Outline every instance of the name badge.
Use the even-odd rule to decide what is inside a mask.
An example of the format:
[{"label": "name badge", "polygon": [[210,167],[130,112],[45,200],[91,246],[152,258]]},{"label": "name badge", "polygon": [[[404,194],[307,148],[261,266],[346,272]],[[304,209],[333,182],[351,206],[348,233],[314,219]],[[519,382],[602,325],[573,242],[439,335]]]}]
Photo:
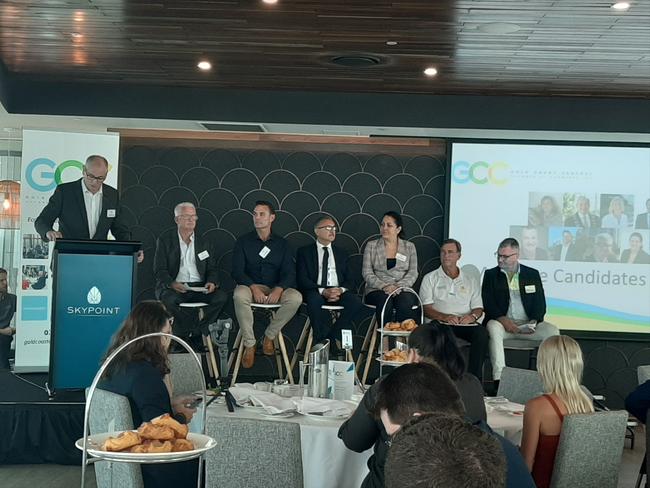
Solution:
[{"label": "name badge", "polygon": [[342,331],[341,329],[342,341],[342,348],[352,350],[353,345],[352,338],[352,331],[348,329],[343,329]]},{"label": "name badge", "polygon": [[198,254],[198,258],[202,261],[206,259],[210,256],[208,251],[206,250],[205,250]]},{"label": "name badge", "polygon": [[395,256],[398,261],[405,262],[407,261],[407,257],[404,255],[400,253],[397,253],[396,256]]},{"label": "name badge", "polygon": [[116,210],[114,209],[107,209],[107,218],[115,218],[116,216]]},{"label": "name badge", "polygon": [[259,253],[259,256],[263,259],[267,258],[265,257],[272,251],[266,246],[265,245]]},{"label": "name badge", "polygon": [[536,286],[534,285],[526,285],[525,288],[525,293],[529,294],[531,293],[535,293],[536,291]]}]

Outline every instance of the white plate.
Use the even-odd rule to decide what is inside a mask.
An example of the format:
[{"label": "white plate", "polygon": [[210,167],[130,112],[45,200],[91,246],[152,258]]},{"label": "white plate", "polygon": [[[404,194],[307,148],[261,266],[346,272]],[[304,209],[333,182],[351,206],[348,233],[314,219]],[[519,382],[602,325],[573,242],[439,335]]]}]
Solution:
[{"label": "white plate", "polygon": [[405,361],[391,361],[385,360],[380,357],[377,357],[376,360],[380,363],[385,365],[396,366],[401,366],[407,364],[407,362]]},{"label": "white plate", "polygon": [[289,418],[294,416],[296,412],[286,412],[275,414],[273,414],[265,412],[260,412],[260,415],[269,418]]},{"label": "white plate", "polygon": [[398,336],[408,336],[410,335],[412,331],[394,330],[381,329],[377,329],[378,332],[383,333],[383,335]]},{"label": "white plate", "polygon": [[334,421],[347,420],[351,415],[351,413],[337,416],[325,415],[320,414],[316,413],[306,413],[298,412],[302,415],[308,417],[312,419],[327,421],[327,420]]},{"label": "white plate", "polygon": [[[108,438],[117,436],[122,432],[113,432],[93,435],[89,436],[87,442],[87,450],[90,455],[107,460],[141,462],[175,461],[194,458],[216,446],[216,441],[212,438],[205,435],[193,433],[188,433],[187,438],[194,444],[195,449],[190,451],[163,453],[145,453],[115,452],[105,451],[100,448]],[[80,450],[83,450],[83,438],[76,440],[75,446]]]}]

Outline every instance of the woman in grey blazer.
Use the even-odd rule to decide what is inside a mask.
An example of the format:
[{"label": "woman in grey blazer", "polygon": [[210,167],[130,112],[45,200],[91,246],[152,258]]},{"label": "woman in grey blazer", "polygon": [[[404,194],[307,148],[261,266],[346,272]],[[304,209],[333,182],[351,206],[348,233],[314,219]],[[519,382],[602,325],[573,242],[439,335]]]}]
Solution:
[{"label": "woman in grey blazer", "polygon": [[[380,322],[381,310],[390,293],[400,287],[412,287],[417,279],[417,256],[414,244],[404,239],[402,216],[393,210],[384,214],[380,228],[381,238],[367,243],[364,253],[362,273],[366,284],[365,291],[366,295],[365,302],[375,306],[378,323]],[[410,318],[415,319],[418,315],[417,310],[413,310],[413,306],[418,304],[417,298],[413,294],[407,293],[401,293],[394,296],[387,305],[384,318],[385,322],[392,321],[393,311],[396,320],[400,321]]]}]

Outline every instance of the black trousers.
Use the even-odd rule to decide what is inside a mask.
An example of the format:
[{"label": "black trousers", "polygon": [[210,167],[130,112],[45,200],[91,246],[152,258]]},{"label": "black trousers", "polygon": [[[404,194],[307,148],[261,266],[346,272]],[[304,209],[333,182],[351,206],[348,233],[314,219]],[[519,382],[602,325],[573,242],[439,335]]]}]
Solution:
[{"label": "black trousers", "polygon": [[[162,291],[159,298],[175,319],[173,329],[174,334],[182,337],[186,337],[200,333],[206,336],[209,332],[208,325],[216,321],[229,300],[229,294],[218,288],[214,292],[207,294],[199,292],[189,291],[185,293],[179,293],[172,289],[166,289]],[[208,304],[204,309],[204,319],[198,322],[196,309],[179,307],[181,303],[186,303],[188,302],[196,303],[199,302],[204,302]],[[190,284],[193,286],[201,286],[201,284]]]},{"label": "black trousers", "polygon": [[471,326],[456,326],[440,325],[444,327],[450,327],[455,336],[470,343],[470,347],[468,368],[468,372],[472,374],[482,381],[483,363],[487,353],[489,340],[489,336],[487,330],[483,325]]},{"label": "black trousers", "polygon": [[[392,297],[386,307],[384,321],[389,322],[393,320],[393,312],[397,321],[402,321],[408,319],[413,319],[419,323],[420,315],[419,308],[412,309],[419,304],[417,297],[411,293],[404,292]],[[381,324],[381,314],[382,308],[388,297],[384,291],[378,290],[366,294],[366,303],[376,307],[375,311],[378,324],[383,327],[384,324]]]},{"label": "black trousers", "polygon": [[[320,342],[328,338],[331,340],[341,339],[341,335],[340,331],[344,329],[352,329],[351,323],[363,307],[363,305],[358,297],[349,291],[343,293],[337,302],[329,302],[316,290],[310,290],[303,293],[303,298],[307,306],[308,315],[313,329],[315,343]],[[344,307],[336,323],[331,328],[331,318],[330,313],[326,310],[322,310],[322,305],[339,305]]]},{"label": "black trousers", "polygon": [[9,359],[11,350],[11,345],[13,336],[0,335],[0,369],[10,369]]}]

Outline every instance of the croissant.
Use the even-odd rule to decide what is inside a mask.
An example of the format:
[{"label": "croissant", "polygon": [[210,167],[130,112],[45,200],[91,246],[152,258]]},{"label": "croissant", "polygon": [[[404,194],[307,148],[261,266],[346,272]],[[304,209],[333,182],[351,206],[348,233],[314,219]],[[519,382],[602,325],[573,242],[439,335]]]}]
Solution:
[{"label": "croissant", "polygon": [[192,442],[186,439],[175,439],[172,444],[172,452],[175,452],[190,451],[194,449],[194,446]]},{"label": "croissant", "polygon": [[175,431],[170,427],[162,425],[155,425],[151,423],[144,423],[139,427],[138,432],[143,439],[154,440],[159,440],[163,441],[167,440],[171,440],[175,438]]},{"label": "croissant", "polygon": [[131,447],[130,452],[137,453],[165,453],[172,452],[172,444],[170,441],[146,440],[141,444]]},{"label": "croissant", "polygon": [[174,432],[174,437],[177,439],[186,439],[189,429],[187,425],[182,424],[176,420],[168,414],[164,414],[151,420],[151,423],[157,426],[163,426],[171,428]]},{"label": "croissant", "polygon": [[124,450],[136,445],[140,444],[142,441],[141,437],[138,433],[131,431],[125,431],[120,434],[116,437],[110,437],[103,443],[102,450],[115,452]]}]

